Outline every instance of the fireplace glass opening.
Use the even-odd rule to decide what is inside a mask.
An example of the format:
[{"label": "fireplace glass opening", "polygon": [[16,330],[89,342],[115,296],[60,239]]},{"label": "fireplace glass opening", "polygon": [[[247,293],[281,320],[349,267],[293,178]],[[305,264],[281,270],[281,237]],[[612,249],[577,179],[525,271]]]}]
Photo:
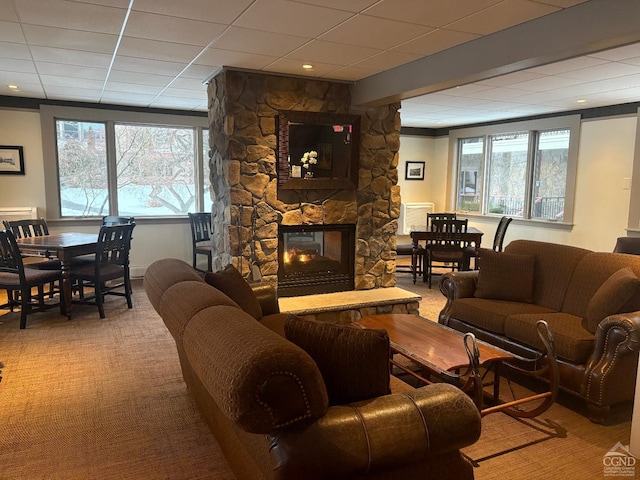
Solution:
[{"label": "fireplace glass opening", "polygon": [[284,297],[353,290],[354,286],[355,225],[279,225],[278,256],[279,260],[278,279],[278,295]]}]

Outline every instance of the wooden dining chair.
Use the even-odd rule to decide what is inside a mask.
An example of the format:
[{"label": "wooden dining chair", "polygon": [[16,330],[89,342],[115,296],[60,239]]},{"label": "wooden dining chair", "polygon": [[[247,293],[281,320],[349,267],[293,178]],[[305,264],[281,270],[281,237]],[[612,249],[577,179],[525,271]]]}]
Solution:
[{"label": "wooden dining chair", "polygon": [[[52,303],[45,303],[45,296],[44,285],[53,283],[58,285],[56,290],[60,291],[62,276],[61,270],[42,270],[31,268],[25,268],[21,254],[14,235],[10,230],[0,231],[0,288],[13,292],[19,292],[19,299],[12,295],[8,297],[8,305],[11,311],[17,306],[21,308],[20,329],[26,328],[27,315],[37,311],[41,311],[54,306],[60,306],[61,315],[63,311],[62,302]],[[33,288],[38,289],[34,298]]]},{"label": "wooden dining chair", "polygon": [[[497,252],[502,252],[504,240],[508,226],[514,220],[510,217],[504,216],[500,219],[494,237],[493,242],[492,249]],[[480,262],[479,249],[475,246],[468,246],[469,259],[474,258],[474,269],[477,270],[480,268]]]},{"label": "wooden dining chair", "polygon": [[102,225],[105,226],[123,225],[130,224],[135,222],[135,217],[131,216],[103,216],[102,221]]},{"label": "wooden dining chair", "polygon": [[[92,264],[76,266],[72,265],[70,274],[72,282],[77,286],[79,297],[74,303],[90,304],[98,307],[100,318],[105,318],[104,305],[104,296],[109,295],[122,296],[126,298],[128,308],[132,308],[130,272],[130,253],[132,233],[136,223],[122,225],[102,226],[98,235],[95,260]],[[94,293],[89,296],[84,295],[87,287],[93,289]],[[115,280],[122,280],[114,284]]]},{"label": "wooden dining chair", "polygon": [[640,237],[618,237],[613,252],[616,253],[623,253],[636,255],[640,255]]},{"label": "wooden dining chair", "polygon": [[[101,224],[102,226],[106,226],[125,225],[135,223],[135,218],[126,216],[103,216]],[[78,267],[82,265],[93,264],[95,261],[95,254],[88,254],[86,255],[77,256],[72,258],[72,265]]]},{"label": "wooden dining chair", "polygon": [[454,212],[436,212],[434,213],[428,213],[426,222],[427,230],[433,230],[433,221],[451,221],[457,219],[457,214]]},{"label": "wooden dining chair", "polygon": [[[11,221],[3,221],[6,230],[11,231],[15,239],[45,236],[49,236],[49,230],[45,218],[39,218],[37,219],[26,219]],[[26,264],[29,267],[43,269],[60,269],[60,262],[56,260],[52,262],[39,262],[39,264],[31,263]],[[33,257],[49,259],[56,256],[47,253],[43,254],[33,254],[23,252],[22,257]]]},{"label": "wooden dining chair", "polygon": [[500,220],[494,237],[493,244],[493,250],[497,252],[502,252],[503,248],[503,244],[507,229],[509,225],[513,219],[511,217],[503,216]]},{"label": "wooden dining chair", "polygon": [[188,213],[191,228],[192,240],[193,264],[193,268],[201,272],[205,272],[197,267],[197,256],[198,254],[207,256],[208,271],[212,271],[211,221],[211,213],[203,212],[198,213]]},{"label": "wooden dining chair", "polygon": [[38,218],[36,219],[26,219],[11,221],[3,220],[5,229],[9,230],[14,234],[15,238],[26,238],[36,236],[50,235],[45,218]]},{"label": "wooden dining chair", "polygon": [[426,246],[425,276],[430,289],[432,286],[432,279],[434,266],[460,270],[469,270],[469,254],[467,250],[468,245],[462,234],[467,232],[468,220],[447,220],[439,219],[437,220],[432,220],[432,230],[433,234]]},{"label": "wooden dining chair", "polygon": [[[3,221],[6,230],[11,231],[15,239],[45,236],[49,235],[49,230],[45,218],[38,218],[36,219],[24,219],[12,221]],[[25,252],[21,252],[25,268],[29,268],[41,270],[61,270],[61,263],[54,255],[47,252],[43,254],[39,253]],[[49,286],[48,295],[52,298],[58,291],[52,282]],[[11,292],[7,294],[11,297]]]},{"label": "wooden dining chair", "polygon": [[[417,275],[423,274],[425,259],[427,255],[426,248],[419,244],[414,244],[413,242],[410,244],[399,244],[396,248],[396,254],[399,256],[411,256],[411,263],[407,266],[396,266],[396,271],[406,271],[413,274],[414,284]],[[438,213],[427,213],[426,224],[426,230],[428,231],[432,230],[432,222],[435,220],[456,220],[456,213],[436,212]]]}]

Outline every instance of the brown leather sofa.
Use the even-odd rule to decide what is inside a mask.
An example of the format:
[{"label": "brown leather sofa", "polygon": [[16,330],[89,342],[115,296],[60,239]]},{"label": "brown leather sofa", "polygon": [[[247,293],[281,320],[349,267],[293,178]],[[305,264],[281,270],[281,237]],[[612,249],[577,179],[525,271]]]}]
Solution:
[{"label": "brown leather sofa", "polygon": [[[538,320],[546,320],[553,335],[559,367],[561,388],[587,401],[590,419],[595,422],[603,423],[611,406],[634,398],[640,334],[640,293],[638,276],[640,272],[640,256],[602,252],[550,243],[516,239],[506,247],[503,255],[489,251],[480,251],[480,271],[446,273],[440,280],[440,288],[448,301],[439,316],[439,322],[462,332],[472,332],[480,339],[527,358],[533,358],[542,348],[535,326]],[[530,295],[524,295],[517,290],[529,280],[531,284]]]},{"label": "brown leather sofa", "polygon": [[185,381],[199,410],[208,424],[235,475],[240,479],[438,479],[442,478],[473,479],[473,468],[458,450],[473,443],[480,435],[480,416],[472,401],[457,388],[443,384],[414,389],[391,376],[390,394],[353,403],[330,406],[323,378],[316,364],[306,352],[283,336],[285,315],[278,313],[273,288],[263,286],[259,290],[262,317],[258,321],[222,292],[207,283],[184,261],[164,258],[152,264],[146,271],[144,284],[148,297],[174,338]]}]

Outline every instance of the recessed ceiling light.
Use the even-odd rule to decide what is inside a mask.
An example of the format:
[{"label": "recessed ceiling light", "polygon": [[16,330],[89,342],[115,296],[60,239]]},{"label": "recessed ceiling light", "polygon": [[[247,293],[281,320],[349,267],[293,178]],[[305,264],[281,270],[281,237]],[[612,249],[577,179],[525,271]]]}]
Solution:
[{"label": "recessed ceiling light", "polygon": [[306,70],[311,70],[313,69],[313,65],[309,64],[305,64],[301,67]]},{"label": "recessed ceiling light", "polygon": [[11,84],[9,85],[8,86],[9,89],[18,90],[19,87],[16,85]]},{"label": "recessed ceiling light", "polygon": [[577,100],[577,103],[586,103],[588,102],[584,99],[581,99]]}]

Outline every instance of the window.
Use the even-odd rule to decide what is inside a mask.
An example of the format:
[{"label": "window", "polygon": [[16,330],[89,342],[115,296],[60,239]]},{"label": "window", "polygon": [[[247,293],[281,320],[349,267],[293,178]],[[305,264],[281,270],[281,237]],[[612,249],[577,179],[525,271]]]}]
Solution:
[{"label": "window", "polygon": [[552,222],[569,223],[572,218],[579,125],[579,116],[573,116],[496,126],[472,128],[451,132],[450,139],[457,169],[455,207],[457,211],[487,215],[495,215]]},{"label": "window", "polygon": [[565,184],[556,180],[567,178],[568,157],[570,138],[570,130],[554,130],[556,131],[540,132],[537,138],[538,142],[536,147],[534,168],[531,217],[539,219],[547,219],[560,221],[564,220],[564,205],[566,193]]},{"label": "window", "polygon": [[488,213],[520,217],[524,216],[524,207],[527,172],[527,159],[529,134],[525,132],[495,135],[489,136],[489,150],[488,157],[489,161],[488,186],[487,191],[488,195],[486,209]]},{"label": "window", "polygon": [[60,195],[60,216],[99,216],[106,215],[108,211],[108,185],[105,124],[73,121],[57,121],[58,178]]},{"label": "window", "polygon": [[211,154],[210,152],[209,133],[209,129],[202,129],[202,147],[203,169],[203,194],[204,208],[208,211],[209,204],[211,201],[210,167],[209,162]]},{"label": "window", "polygon": [[457,209],[462,210],[479,213],[480,211],[482,188],[482,172],[484,149],[484,138],[460,139],[459,175],[458,194]]},{"label": "window", "polygon": [[154,216],[183,215],[194,210],[196,193],[195,166],[195,132],[193,128],[164,127],[145,125],[129,125],[115,124],[116,179],[118,202],[118,214],[128,216]]},{"label": "window", "polygon": [[[208,147],[208,133],[206,129],[206,118],[59,107],[43,106],[41,114],[43,127],[43,143],[47,152],[52,151],[54,158],[45,158],[45,177],[58,179],[54,186],[50,180],[45,180],[47,205],[58,205],[57,218],[100,217],[106,215],[118,215],[142,217],[160,217],[181,216],[209,207]],[[48,142],[49,134],[56,142]]]}]

